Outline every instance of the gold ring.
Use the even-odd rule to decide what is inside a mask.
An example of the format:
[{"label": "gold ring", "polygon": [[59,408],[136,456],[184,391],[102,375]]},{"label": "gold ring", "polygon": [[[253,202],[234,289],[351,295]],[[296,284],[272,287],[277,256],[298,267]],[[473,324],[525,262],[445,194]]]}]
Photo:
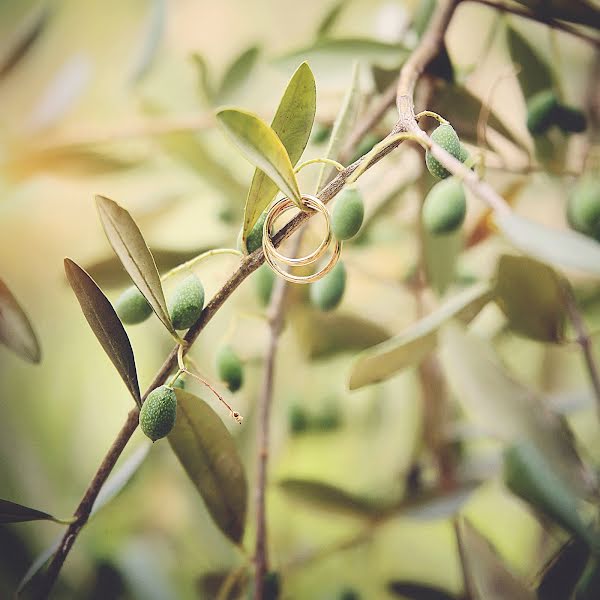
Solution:
[{"label": "gold ring", "polygon": [[304,205],[311,210],[322,214],[326,222],[327,232],[325,237],[317,248],[306,256],[295,258],[286,256],[282,254],[274,247],[271,237],[271,229],[273,224],[278,217],[289,210],[297,207],[296,203],[292,200],[288,198],[283,198],[275,203],[270,209],[265,220],[263,227],[263,247],[265,256],[270,255],[279,261],[292,266],[302,266],[312,264],[325,253],[331,241],[332,236],[330,215],[325,205],[320,199],[315,196],[304,194],[302,198]]}]

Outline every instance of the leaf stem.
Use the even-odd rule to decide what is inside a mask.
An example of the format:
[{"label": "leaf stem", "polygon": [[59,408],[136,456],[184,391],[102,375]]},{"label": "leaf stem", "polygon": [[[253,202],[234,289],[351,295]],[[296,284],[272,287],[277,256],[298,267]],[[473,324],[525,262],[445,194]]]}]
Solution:
[{"label": "leaf stem", "polygon": [[344,170],[345,166],[335,160],[327,158],[320,157],[304,161],[294,168],[294,172],[297,173],[307,166],[317,163],[321,163],[330,165],[334,167],[339,172]]},{"label": "leaf stem", "polygon": [[243,257],[243,253],[233,248],[219,248],[209,250],[202,253],[175,267],[161,276],[161,281],[163,282],[172,277],[182,272],[192,268],[201,262],[213,256],[226,254],[233,255],[240,257]]}]

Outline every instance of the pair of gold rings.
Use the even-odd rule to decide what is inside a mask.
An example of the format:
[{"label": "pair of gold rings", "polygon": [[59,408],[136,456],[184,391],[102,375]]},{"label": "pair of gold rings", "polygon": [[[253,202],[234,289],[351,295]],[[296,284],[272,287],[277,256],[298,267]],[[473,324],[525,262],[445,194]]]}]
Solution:
[{"label": "pair of gold rings", "polygon": [[341,242],[336,239],[331,257],[326,265],[318,271],[310,275],[301,276],[291,274],[281,267],[279,263],[283,263],[295,267],[313,264],[327,251],[333,239],[330,215],[324,203],[316,196],[305,194],[301,196],[304,211],[311,212],[318,212],[323,215],[326,225],[326,235],[317,248],[303,257],[288,257],[279,252],[272,243],[272,227],[278,217],[297,206],[295,202],[289,198],[283,198],[277,201],[269,210],[263,226],[263,235],[262,242],[265,259],[271,268],[282,277],[290,282],[304,284],[310,283],[319,280],[332,270],[338,260],[341,253]]}]

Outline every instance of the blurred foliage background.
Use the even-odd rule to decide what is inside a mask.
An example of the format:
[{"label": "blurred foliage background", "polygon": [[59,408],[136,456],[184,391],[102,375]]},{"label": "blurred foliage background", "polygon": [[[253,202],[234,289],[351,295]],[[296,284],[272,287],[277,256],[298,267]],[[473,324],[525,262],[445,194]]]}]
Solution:
[{"label": "blurred foliage background", "polygon": [[[215,126],[214,106],[238,104],[270,120],[286,82],[300,62],[307,59],[317,78],[317,123],[330,125],[350,83],[353,61],[361,62],[362,115],[377,92],[375,74],[390,78],[418,38],[411,24],[418,3],[407,0],[355,0],[344,3],[327,36],[341,43],[314,42],[328,7],[321,2],[165,0],[2,0],[0,10],[0,273],[29,314],[41,340],[43,361],[34,367],[0,348],[0,496],[59,515],[70,515],[132,405],[126,391],[84,320],[64,276],[62,258],[68,255],[86,267],[113,301],[128,279],[110,250],[97,218],[93,195],[98,193],[117,200],[133,214],[163,271],[209,247],[235,247],[252,170]],[[359,182],[367,207],[367,223],[358,241],[344,248],[349,285],[340,309],[325,317],[310,312],[300,291],[294,298],[279,354],[273,415],[268,512],[272,568],[281,573],[284,598],[392,598],[388,584],[395,580],[417,581],[459,594],[463,583],[447,502],[423,514],[400,516],[368,526],[359,511],[320,507],[278,484],[291,478],[326,483],[363,498],[385,503],[400,497],[414,481],[436,482],[436,459],[429,449],[422,386],[423,372],[411,367],[386,382],[350,392],[346,382],[356,351],[404,329],[441,301],[428,289],[420,299],[412,284],[419,253],[418,213],[427,183],[419,151],[403,148],[369,170]],[[62,572],[56,598],[211,598],[205,574],[229,572],[243,559],[211,522],[197,494],[166,443],[158,443],[123,492],[97,514],[82,533]],[[512,139],[491,133],[485,178],[523,214],[557,228],[566,228],[564,205],[588,144],[583,135],[553,140],[558,149],[539,171],[530,167],[535,148],[525,126],[525,104],[507,44],[507,25],[524,35],[552,67],[565,101],[585,106],[595,56],[593,47],[578,38],[468,2],[460,6],[445,39],[457,83],[492,108]],[[492,541],[514,572],[530,582],[566,536],[544,530],[529,510],[504,489],[496,474],[500,448],[465,419],[454,397],[445,411],[443,433],[450,438],[461,481],[476,477],[487,480],[468,496],[458,483],[461,511]],[[547,405],[565,413],[585,456],[600,459],[594,403],[578,347],[573,343],[543,344],[512,331],[496,304],[489,304],[471,328],[491,342],[512,376],[542,395]],[[247,363],[244,389],[228,399],[246,418],[239,428],[206,390],[190,382],[190,389],[208,400],[234,433],[252,483],[254,470],[254,407],[260,384],[267,329],[251,276],[210,323],[191,353],[206,375],[215,380],[214,350],[226,337]],[[464,232],[434,254],[452,259],[437,268],[454,275],[439,287],[448,294],[471,282],[492,278],[498,258],[509,246],[484,227],[484,240],[456,255],[485,214],[482,204],[469,196],[469,214]],[[55,523],[34,522],[0,527],[0,596],[8,598],[36,555],[54,541],[62,529]],[[143,388],[173,345],[156,319],[129,330]],[[233,271],[237,259],[222,255],[198,267],[209,298]],[[597,283],[576,275],[575,281],[591,331],[600,324]],[[435,108],[454,123],[479,120],[460,99]],[[326,423],[320,430],[302,431],[293,417],[299,406]],[[147,444],[137,431],[122,461]],[[395,121],[392,110],[374,132],[381,139]],[[318,169],[306,169],[300,179],[307,188],[314,184]],[[322,155],[323,147],[313,141],[304,157]],[[478,140],[456,128],[472,152]],[[254,535],[250,506],[247,539]],[[227,68],[244,52],[236,71]]]}]

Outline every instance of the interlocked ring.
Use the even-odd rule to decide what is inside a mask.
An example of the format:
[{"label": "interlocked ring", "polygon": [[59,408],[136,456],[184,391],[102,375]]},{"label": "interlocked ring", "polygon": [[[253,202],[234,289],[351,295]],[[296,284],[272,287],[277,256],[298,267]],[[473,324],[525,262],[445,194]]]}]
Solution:
[{"label": "interlocked ring", "polygon": [[297,207],[296,203],[288,198],[284,198],[275,203],[270,209],[263,226],[263,243],[265,255],[269,254],[277,260],[291,266],[302,266],[312,264],[325,253],[331,241],[332,236],[331,229],[331,219],[326,207],[322,201],[315,196],[306,194],[302,196],[303,203],[307,208],[322,214],[326,222],[327,232],[325,237],[317,248],[306,256],[294,258],[283,255],[274,247],[271,237],[271,228],[276,219],[287,211]]},{"label": "interlocked ring", "polygon": [[325,217],[327,228],[327,234],[317,249],[304,257],[294,258],[288,257],[278,252],[273,245],[271,238],[271,226],[280,215],[297,205],[289,198],[284,198],[275,203],[268,212],[263,228],[263,238],[262,242],[265,260],[273,270],[286,280],[293,283],[306,284],[319,280],[332,270],[338,260],[341,253],[341,242],[336,239],[332,254],[327,264],[320,270],[310,275],[300,276],[289,273],[278,264],[277,260],[292,266],[301,266],[311,264],[317,261],[327,249],[332,239],[330,216],[323,202],[316,197],[306,194],[302,198],[306,206],[313,210],[321,213]]}]

